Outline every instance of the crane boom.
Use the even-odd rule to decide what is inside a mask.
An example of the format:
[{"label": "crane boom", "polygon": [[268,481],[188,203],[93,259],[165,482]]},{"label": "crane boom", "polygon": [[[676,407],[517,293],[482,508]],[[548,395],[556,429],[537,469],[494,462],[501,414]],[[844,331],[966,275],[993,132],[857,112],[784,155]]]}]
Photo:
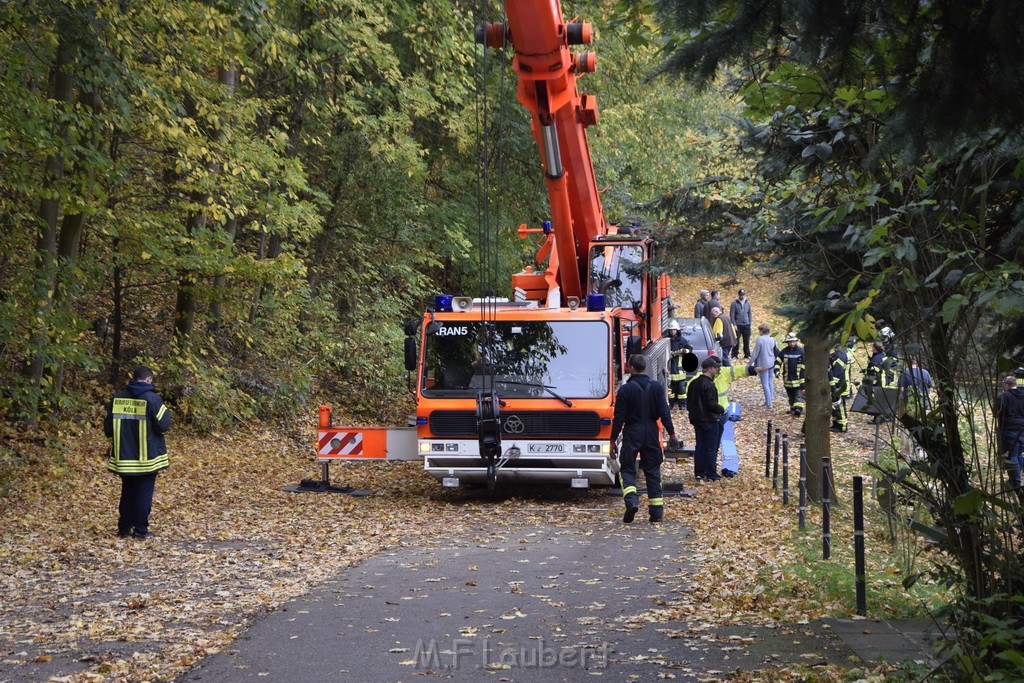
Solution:
[{"label": "crane boom", "polygon": [[531,130],[540,151],[550,203],[558,265],[557,280],[564,296],[583,297],[588,265],[587,252],[591,240],[608,232],[597,186],[585,128],[597,122],[597,107],[595,97],[578,93],[576,75],[594,70],[596,59],[592,52],[572,53],[569,46],[592,43],[594,30],[588,22],[564,22],[559,0],[509,0],[506,4],[507,22],[487,24],[478,34],[478,40],[496,48],[510,45],[514,50],[513,69],[518,77],[517,100],[531,112]]}]

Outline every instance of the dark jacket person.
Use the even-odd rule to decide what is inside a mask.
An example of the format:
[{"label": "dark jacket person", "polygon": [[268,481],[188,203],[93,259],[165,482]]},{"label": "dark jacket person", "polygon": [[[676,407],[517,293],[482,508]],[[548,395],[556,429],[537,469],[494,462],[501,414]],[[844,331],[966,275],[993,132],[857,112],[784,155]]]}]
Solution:
[{"label": "dark jacket person", "polygon": [[630,378],[617,392],[614,410],[611,437],[613,453],[616,441],[621,431],[623,439],[619,455],[620,471],[619,475],[625,506],[624,523],[632,522],[639,507],[639,498],[636,485],[636,459],[639,454],[647,485],[650,522],[661,522],[663,515],[663,501],[660,468],[663,458],[659,429],[657,423],[660,419],[671,439],[675,442],[675,433],[664,387],[643,374],[646,368],[646,359],[637,353],[628,359]]},{"label": "dark jacket person", "polygon": [[687,408],[695,433],[694,471],[696,480],[717,481],[720,477],[717,472],[717,458],[722,432],[722,424],[719,417],[725,414],[725,408],[721,405],[714,379],[721,371],[721,361],[716,357],[710,356],[701,363],[702,373],[690,382],[687,389]]},{"label": "dark jacket person", "polygon": [[1022,480],[1022,469],[1024,469],[1024,386],[1018,386],[1015,376],[1005,376],[1003,383],[1003,392],[996,398],[995,411],[997,422],[997,426],[1002,442],[1002,450],[1006,455],[1010,468],[1011,479],[1015,487],[1020,487]]},{"label": "dark jacket person", "polygon": [[153,372],[141,364],[134,369],[132,382],[116,393],[109,404],[104,424],[104,434],[112,440],[108,469],[122,477],[122,488],[119,509],[118,534],[122,538],[131,535],[137,538],[145,538],[149,532],[148,524],[157,473],[169,465],[164,434],[170,429],[171,422],[170,413],[160,397],[153,389]]}]

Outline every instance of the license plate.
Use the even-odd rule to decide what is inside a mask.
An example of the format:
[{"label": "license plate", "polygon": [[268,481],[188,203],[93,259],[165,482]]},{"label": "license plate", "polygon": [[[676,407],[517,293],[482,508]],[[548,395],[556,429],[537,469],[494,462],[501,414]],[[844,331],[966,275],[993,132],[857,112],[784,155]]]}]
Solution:
[{"label": "license plate", "polygon": [[528,453],[563,453],[565,450],[565,444],[539,444],[533,443],[528,445]]}]

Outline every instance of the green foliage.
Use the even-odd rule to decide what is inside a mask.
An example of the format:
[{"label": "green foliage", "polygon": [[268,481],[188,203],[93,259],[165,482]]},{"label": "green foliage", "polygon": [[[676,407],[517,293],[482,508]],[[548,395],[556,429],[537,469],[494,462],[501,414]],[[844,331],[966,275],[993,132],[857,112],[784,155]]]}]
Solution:
[{"label": "green foliage", "polygon": [[[9,95],[0,106],[0,220],[1,352],[4,362],[0,412],[11,416],[60,415],[71,395],[59,384],[99,371],[104,355],[115,385],[126,367],[143,358],[162,368],[166,389],[180,413],[202,429],[307,409],[326,386],[341,405],[386,404],[385,394],[405,382],[394,346],[399,320],[417,310],[447,271],[471,273],[475,178],[469,173],[447,174],[446,167],[473,170],[475,149],[472,124],[474,50],[469,4],[334,0],[309,7],[302,3],[94,2],[71,5],[42,0],[0,7],[0,81]],[[71,215],[85,217],[78,248],[62,254],[38,235],[42,201],[56,202],[56,238]],[[70,99],[57,102],[47,84],[64,76]],[[63,40],[72,47],[62,73],[53,65]],[[54,158],[63,163],[63,174],[46,173]],[[336,378],[367,377],[352,388]],[[41,363],[39,376],[17,371]],[[372,343],[348,343],[353,332]]]},{"label": "green foliage", "polygon": [[[1004,47],[1021,41],[1022,29],[1015,23],[1007,36],[987,22],[1002,4],[981,1],[939,6],[904,3],[865,6],[861,3],[753,3],[742,0],[692,4],[665,0],[654,3],[676,35],[664,68],[709,84],[722,67],[740,69],[737,81],[749,115],[744,143],[760,150],[747,215],[734,248],[744,248],[754,234],[773,255],[773,265],[797,276],[791,298],[802,311],[802,326],[823,336],[833,332],[870,338],[882,322],[897,330],[902,357],[917,356],[934,377],[938,391],[931,411],[908,411],[899,420],[918,455],[901,455],[901,472],[889,472],[896,484],[919,501],[934,519],[917,523],[920,531],[930,530],[942,551],[940,578],[959,588],[956,614],[982,613],[961,623],[962,666],[970,675],[1001,676],[1012,663],[984,648],[996,604],[1021,619],[1020,605],[988,598],[1021,592],[1018,542],[1020,507],[1005,491],[1002,473],[988,464],[1000,457],[990,424],[996,358],[1020,358],[1024,248],[1024,189],[1018,171],[1024,158],[1019,118],[1008,100],[992,97],[995,91],[1020,88],[1024,80]],[[985,93],[963,77],[968,73],[1007,79]],[[952,44],[968,37],[975,49],[959,53]]]},{"label": "green foliage", "polygon": [[[405,412],[400,322],[418,314],[437,291],[476,295],[492,288],[506,294],[508,275],[531,263],[537,244],[515,237],[520,222],[536,226],[550,214],[528,116],[516,101],[509,55],[473,44],[480,3],[452,0],[425,3],[400,0],[259,3],[145,0],[139,2],[30,0],[0,5],[0,83],[8,96],[0,104],[0,275],[0,414],[9,418],[58,420],[104,401],[107,394],[132,365],[143,360],[158,369],[158,385],[180,418],[201,430],[311,410],[322,400],[357,419],[395,421]],[[699,97],[644,80],[657,67],[661,38],[649,9],[579,1],[564,8],[607,28],[597,45],[602,69],[580,83],[601,98],[602,123],[591,131],[597,170],[611,219],[649,223],[659,217],[637,204],[694,175],[700,166],[729,160],[718,114],[735,103],[722,93]],[[499,248],[486,263],[481,254],[496,235]],[[491,203],[483,216],[477,197],[484,190]]]},{"label": "green foliage", "polygon": [[949,648],[949,654],[959,665],[964,674],[972,680],[1001,681],[1019,680],[1020,673],[1024,668],[1024,649],[1020,646],[1024,639],[1024,626],[1015,615],[1020,614],[1024,605],[1024,594],[994,594],[972,605],[963,605],[964,609],[958,614],[960,630],[967,636]]},{"label": "green foliage", "polygon": [[[672,227],[660,236],[663,244],[701,242],[719,239],[734,221],[720,215],[704,224],[697,220],[678,222],[679,215],[667,207],[677,196],[667,191],[710,175],[721,176],[723,188],[729,188],[747,174],[741,158],[723,132],[731,126],[730,116],[738,113],[738,100],[722,87],[703,93],[681,83],[667,87],[663,81],[651,78],[660,65],[665,37],[647,3],[604,4],[600,16],[587,16],[581,8],[579,12],[602,27],[594,49],[599,53],[598,72],[581,78],[580,84],[597,97],[600,111],[599,125],[590,131],[599,186],[608,188],[603,197],[607,215],[613,220],[638,220],[643,224],[669,223]],[[689,272],[700,258],[672,264],[673,269]]]}]

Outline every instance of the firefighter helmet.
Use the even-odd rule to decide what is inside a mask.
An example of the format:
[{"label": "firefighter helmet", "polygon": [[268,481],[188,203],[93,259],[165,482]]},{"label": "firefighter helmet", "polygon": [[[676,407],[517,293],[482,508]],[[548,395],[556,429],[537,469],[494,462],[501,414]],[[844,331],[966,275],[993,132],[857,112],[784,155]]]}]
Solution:
[{"label": "firefighter helmet", "polygon": [[895,335],[894,331],[890,327],[886,326],[881,329],[879,333],[880,337],[883,341],[887,341],[893,339]]},{"label": "firefighter helmet", "polygon": [[676,330],[676,331],[680,330],[680,326],[677,320],[673,319],[668,324],[667,329],[671,331],[672,330]]},{"label": "firefighter helmet", "polygon": [[791,332],[786,336],[785,341],[786,343],[793,341],[800,341],[798,336],[795,332]]}]

